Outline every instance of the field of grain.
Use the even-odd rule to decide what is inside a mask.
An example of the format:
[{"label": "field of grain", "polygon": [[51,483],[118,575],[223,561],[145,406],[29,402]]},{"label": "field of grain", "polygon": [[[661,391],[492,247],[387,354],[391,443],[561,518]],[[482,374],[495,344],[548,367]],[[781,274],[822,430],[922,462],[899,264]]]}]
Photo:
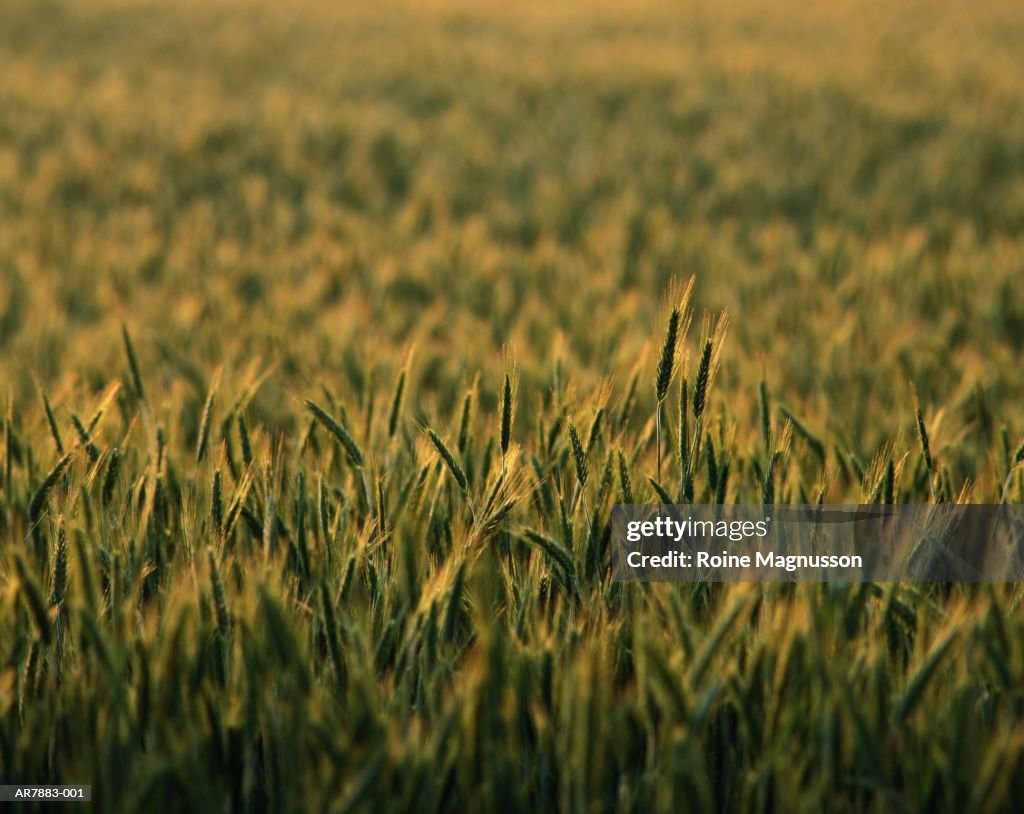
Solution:
[{"label": "field of grain", "polygon": [[189,0],[3,0],[0,12],[0,783],[91,783],[96,811],[1002,811],[1024,795],[1024,614],[1017,585],[634,585],[611,580],[609,515],[615,502],[837,503],[1022,502],[1024,490],[1024,8],[1019,2],[741,0],[615,3]]}]

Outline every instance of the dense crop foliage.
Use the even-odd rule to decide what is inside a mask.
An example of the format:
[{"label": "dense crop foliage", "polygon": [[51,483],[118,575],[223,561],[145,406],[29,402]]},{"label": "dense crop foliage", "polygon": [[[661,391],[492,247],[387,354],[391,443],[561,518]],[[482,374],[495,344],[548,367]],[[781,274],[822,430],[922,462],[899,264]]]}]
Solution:
[{"label": "dense crop foliage", "polygon": [[1023,499],[1024,190],[1024,12],[1017,3],[745,3],[524,5],[304,3],[0,2],[0,782],[91,783],[97,810],[807,810],[997,810],[1024,795],[1024,623],[1015,586],[638,586],[611,581],[608,520],[614,502],[1015,502]]}]

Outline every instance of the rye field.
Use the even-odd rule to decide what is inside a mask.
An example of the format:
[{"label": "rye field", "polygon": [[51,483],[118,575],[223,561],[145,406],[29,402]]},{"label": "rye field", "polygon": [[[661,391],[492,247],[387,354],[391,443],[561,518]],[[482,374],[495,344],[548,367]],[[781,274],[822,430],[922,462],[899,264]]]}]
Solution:
[{"label": "rye field", "polygon": [[258,0],[4,0],[0,5],[0,783],[92,784],[95,811],[596,811],[1011,811],[1024,793],[1024,612],[1014,584],[634,585],[611,580],[610,514],[613,503],[1018,503],[1024,492],[1024,6],[1016,2],[739,2],[262,2]]}]

